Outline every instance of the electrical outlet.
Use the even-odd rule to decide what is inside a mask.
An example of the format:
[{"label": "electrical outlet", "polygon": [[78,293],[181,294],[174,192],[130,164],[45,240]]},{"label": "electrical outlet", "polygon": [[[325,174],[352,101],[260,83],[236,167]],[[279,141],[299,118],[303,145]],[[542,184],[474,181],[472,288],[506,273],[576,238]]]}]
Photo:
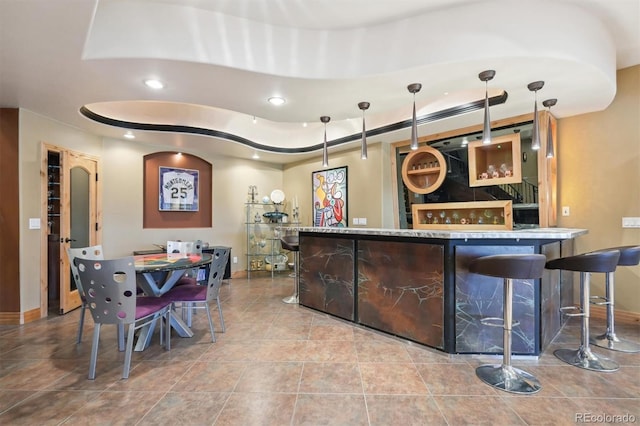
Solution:
[{"label": "electrical outlet", "polygon": [[239,257],[235,256],[233,258],[233,263],[236,264],[238,263],[238,258]]},{"label": "electrical outlet", "polygon": [[353,225],[358,225],[359,223],[359,218],[353,218]]},{"label": "electrical outlet", "polygon": [[363,225],[367,225],[367,218],[360,218],[360,224]]},{"label": "electrical outlet", "polygon": [[570,216],[570,207],[568,206],[563,206],[562,209],[562,216]]}]

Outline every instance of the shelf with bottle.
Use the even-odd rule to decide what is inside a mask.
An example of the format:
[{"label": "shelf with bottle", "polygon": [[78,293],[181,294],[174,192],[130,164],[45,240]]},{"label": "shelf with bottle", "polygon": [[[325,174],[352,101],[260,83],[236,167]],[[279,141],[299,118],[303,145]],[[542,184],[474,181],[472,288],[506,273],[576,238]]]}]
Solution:
[{"label": "shelf with bottle", "polygon": [[481,141],[476,141],[468,143],[469,186],[472,187],[498,185],[502,184],[517,183],[522,182],[521,161],[521,142],[519,133],[511,134],[493,138],[489,144],[486,144]]},{"label": "shelf with bottle", "polygon": [[471,230],[513,230],[512,202],[507,200],[492,201],[445,203],[412,204],[413,229],[441,229],[460,230],[464,229]]},{"label": "shelf with bottle", "polygon": [[445,179],[447,170],[445,158],[437,149],[427,146],[425,146],[409,153],[405,158],[402,165],[402,175],[403,181],[408,188],[415,193],[422,194],[427,194],[432,192],[439,188]]}]

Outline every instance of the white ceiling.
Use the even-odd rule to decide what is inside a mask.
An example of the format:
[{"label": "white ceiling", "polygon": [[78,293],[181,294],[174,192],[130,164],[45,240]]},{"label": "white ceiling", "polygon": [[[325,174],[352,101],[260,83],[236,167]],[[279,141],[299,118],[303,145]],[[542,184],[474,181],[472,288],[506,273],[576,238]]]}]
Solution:
[{"label": "white ceiling", "polygon": [[[616,91],[615,70],[640,63],[640,0],[144,0],[0,0],[0,107],[20,107],[105,137],[121,139],[126,129],[90,121],[78,112],[85,104],[98,114],[122,121],[147,124],[189,126],[229,134],[228,138],[169,132],[134,130],[137,142],[249,158],[256,149],[228,139],[242,139],[260,148],[261,161],[287,163],[318,155],[323,133],[320,115],[332,116],[326,130],[329,140],[360,134],[362,124],[358,101],[369,101],[372,107],[365,113],[368,130],[410,119],[412,96],[405,86],[418,81],[424,87],[415,97],[419,116],[484,98],[485,85],[477,76],[483,70],[496,69],[496,77],[488,83],[490,96],[507,91],[507,103],[491,107],[492,120],[532,112],[534,95],[525,87],[532,81],[543,80],[546,86],[538,92],[539,105],[546,98],[559,98],[552,114],[562,117],[602,110],[612,102]],[[421,125],[419,134],[431,134],[482,122],[482,110]],[[409,139],[409,128],[369,138],[370,143]],[[166,89],[153,92],[141,83],[151,76],[165,81]],[[270,106],[265,99],[278,94],[288,101],[281,107]],[[329,151],[357,146],[357,140]],[[301,152],[290,154],[268,152],[280,149]]]}]

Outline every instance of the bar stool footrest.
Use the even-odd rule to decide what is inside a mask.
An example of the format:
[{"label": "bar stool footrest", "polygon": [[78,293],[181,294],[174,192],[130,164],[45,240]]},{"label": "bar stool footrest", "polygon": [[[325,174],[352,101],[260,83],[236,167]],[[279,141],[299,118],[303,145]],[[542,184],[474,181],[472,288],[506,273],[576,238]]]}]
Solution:
[{"label": "bar stool footrest", "polygon": [[[504,327],[505,322],[503,318],[495,317],[488,317],[480,319],[480,323],[483,325],[493,327]],[[513,321],[511,325],[513,327],[520,325],[520,321]]]},{"label": "bar stool footrest", "polygon": [[[611,305],[612,303],[606,297],[602,296],[591,296],[590,299],[590,304],[601,306],[604,305]],[[593,300],[602,300],[599,302],[597,302]]]},{"label": "bar stool footrest", "polygon": [[485,383],[497,389],[512,393],[521,394],[532,394],[541,390],[542,386],[534,376],[527,372],[507,365],[493,365],[487,364],[476,368],[476,375]]},{"label": "bar stool footrest", "polygon": [[619,366],[616,362],[609,359],[593,353],[587,348],[582,347],[577,350],[565,349],[559,349],[554,351],[554,355],[559,359],[571,365],[581,368],[593,371],[606,372],[613,372],[618,370]]},{"label": "bar stool footrest", "polygon": [[[564,307],[561,307],[559,310],[561,314],[567,317],[572,317],[585,316],[584,312],[581,307],[575,306],[568,306]],[[567,313],[570,311],[579,311],[579,313]]]},{"label": "bar stool footrest", "polygon": [[619,352],[634,353],[640,353],[640,343],[638,343],[624,339],[619,338],[614,334],[606,333],[599,336],[591,337],[590,339],[590,343],[596,346]]}]

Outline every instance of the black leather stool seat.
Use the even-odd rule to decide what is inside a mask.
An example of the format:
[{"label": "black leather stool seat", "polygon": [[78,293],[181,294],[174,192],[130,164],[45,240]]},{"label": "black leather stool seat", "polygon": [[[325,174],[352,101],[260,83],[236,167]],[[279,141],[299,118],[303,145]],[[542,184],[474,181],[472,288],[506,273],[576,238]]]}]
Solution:
[{"label": "black leather stool seat", "polygon": [[580,272],[596,272],[605,273],[615,271],[617,265],[620,257],[620,251],[616,250],[609,250],[607,251],[600,251],[560,258],[552,260],[546,263],[546,269],[557,269]]},{"label": "black leather stool seat", "polygon": [[283,249],[291,251],[299,251],[299,237],[296,235],[289,235],[281,237],[281,244]]},{"label": "black leather stool seat", "polygon": [[473,260],[469,266],[469,271],[475,273],[495,277],[515,279],[534,279],[542,276],[546,261],[546,256],[539,254],[513,254],[509,255],[498,255],[486,256]]},{"label": "black leather stool seat", "polygon": [[640,264],[640,246],[636,245],[637,246],[623,246],[607,249],[608,250],[616,250],[620,251],[620,258],[618,262],[618,266],[632,266]]}]

